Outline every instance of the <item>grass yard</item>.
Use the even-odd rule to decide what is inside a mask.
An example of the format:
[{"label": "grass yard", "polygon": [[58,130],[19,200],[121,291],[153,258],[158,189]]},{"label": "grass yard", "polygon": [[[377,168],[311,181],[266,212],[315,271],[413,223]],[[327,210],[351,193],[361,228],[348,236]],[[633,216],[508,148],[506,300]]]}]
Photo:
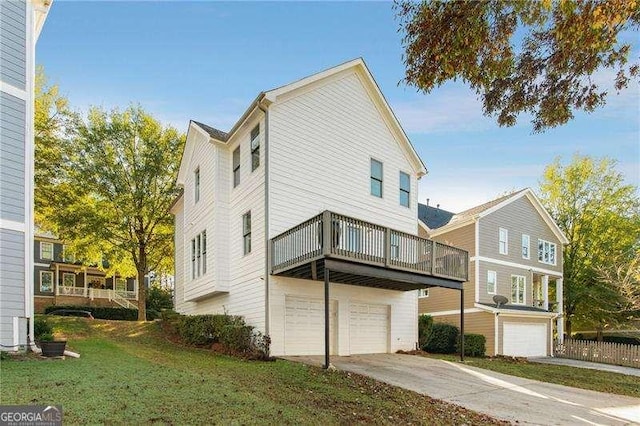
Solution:
[{"label": "grass yard", "polygon": [[164,339],[157,323],[146,323],[91,320],[81,318],[53,317],[54,331],[69,338],[68,348],[82,354],[80,359],[45,360],[33,355],[2,361],[0,365],[0,404],[59,404],[63,406],[65,424],[93,424],[100,423],[131,424],[151,423],[172,424],[331,424],[502,424],[487,416],[353,374],[338,372],[326,372],[320,369],[286,361],[266,362],[245,361],[215,354],[207,350],[181,347]]},{"label": "grass yard", "polygon": [[[632,376],[604,371],[565,366],[544,364],[524,361],[514,361],[503,358],[481,358],[465,357],[465,364],[471,366],[520,377],[579,388],[635,397],[640,397],[640,377]],[[431,354],[427,356],[459,363],[459,357],[454,355],[442,355]]]}]

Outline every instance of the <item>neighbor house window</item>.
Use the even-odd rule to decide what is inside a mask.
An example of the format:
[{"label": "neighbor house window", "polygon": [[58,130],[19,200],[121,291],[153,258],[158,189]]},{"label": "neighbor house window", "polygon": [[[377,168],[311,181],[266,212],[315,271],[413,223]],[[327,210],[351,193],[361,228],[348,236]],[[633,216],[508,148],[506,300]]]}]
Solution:
[{"label": "neighbor house window", "polygon": [[252,171],[256,170],[260,164],[260,129],[259,124],[251,131],[251,137],[250,135],[251,141],[250,143],[251,147],[251,151]]},{"label": "neighbor house window", "polygon": [[490,294],[496,294],[497,282],[497,275],[496,271],[489,271],[491,270],[487,271],[487,292]]},{"label": "neighbor house window", "polygon": [[508,233],[507,229],[501,228],[499,230],[499,253],[502,254],[508,254]]},{"label": "neighbor house window", "polygon": [[547,264],[556,265],[556,244],[551,242],[539,239],[538,242],[538,258],[539,262]]},{"label": "neighbor house window", "polygon": [[371,159],[370,169],[371,191],[371,195],[381,198],[383,191],[382,187],[383,183],[383,163],[377,160]]},{"label": "neighbor house window", "polygon": [[200,197],[200,171],[198,167],[194,173],[194,198],[196,203],[199,201]]},{"label": "neighbor house window", "polygon": [[522,238],[522,258],[525,259],[530,259],[530,236],[523,233]]},{"label": "neighbor house window", "polygon": [[49,271],[41,271],[40,274],[40,292],[47,293],[51,293],[53,290],[53,286],[54,276],[53,272]]},{"label": "neighbor house window", "polygon": [[73,273],[63,273],[63,278],[62,285],[65,286],[71,287],[75,286],[75,274]]},{"label": "neighbor house window", "polygon": [[54,254],[54,247],[53,243],[47,242],[40,242],[40,258],[43,259],[49,260],[53,260]]},{"label": "neighbor house window", "polygon": [[429,297],[429,289],[419,289],[418,292],[418,297],[420,298]]},{"label": "neighbor house window", "polygon": [[399,184],[400,194],[399,193],[400,199],[400,205],[407,207],[411,206],[410,205],[410,175],[404,172],[400,172]]},{"label": "neighbor house window", "polygon": [[191,252],[192,274],[192,279],[197,278],[206,273],[206,231],[203,232],[195,236],[191,241]]},{"label": "neighbor house window", "polygon": [[237,187],[240,183],[240,146],[238,146],[233,152],[233,188]]},{"label": "neighbor house window", "polygon": [[125,278],[116,278],[116,282],[115,289],[119,291],[126,291],[127,289],[127,283]]},{"label": "neighbor house window", "polygon": [[512,294],[511,301],[514,304],[525,304],[525,297],[526,279],[524,276],[512,275],[511,278],[512,283],[511,294]]},{"label": "neighbor house window", "polygon": [[249,211],[243,215],[243,251],[245,255],[251,253],[251,212]]}]

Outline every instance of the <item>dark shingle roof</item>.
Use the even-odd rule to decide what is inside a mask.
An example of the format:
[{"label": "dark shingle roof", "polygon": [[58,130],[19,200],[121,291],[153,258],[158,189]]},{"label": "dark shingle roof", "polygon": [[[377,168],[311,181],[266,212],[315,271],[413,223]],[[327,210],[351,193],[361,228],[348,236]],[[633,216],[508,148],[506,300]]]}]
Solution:
[{"label": "dark shingle roof", "polygon": [[434,207],[419,203],[418,208],[418,216],[420,220],[424,223],[431,229],[436,229],[441,227],[447,224],[451,220],[454,215],[454,213]]},{"label": "dark shingle roof", "polygon": [[207,125],[203,123],[192,120],[193,122],[207,132],[212,137],[216,139],[221,141],[226,142],[229,136],[227,133]]}]

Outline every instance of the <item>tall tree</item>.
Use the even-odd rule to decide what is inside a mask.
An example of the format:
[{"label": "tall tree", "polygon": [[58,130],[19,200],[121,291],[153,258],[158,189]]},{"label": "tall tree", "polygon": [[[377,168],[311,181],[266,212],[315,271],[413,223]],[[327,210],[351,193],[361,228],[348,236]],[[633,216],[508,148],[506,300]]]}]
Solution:
[{"label": "tall tree", "polygon": [[144,277],[150,271],[163,272],[172,270],[173,238],[173,221],[168,209],[178,193],[175,182],[185,137],[170,127],[164,127],[139,107],[131,107],[124,111],[115,110],[110,112],[95,108],[89,111],[87,120],[79,125],[76,136],[71,143],[70,157],[65,169],[66,183],[75,192],[64,192],[66,199],[57,201],[60,211],[56,219],[61,236],[79,251],[94,257],[94,261],[108,260],[111,269],[124,273],[135,270],[138,281],[138,304],[140,321],[146,318]]},{"label": "tall tree", "polygon": [[631,78],[639,74],[638,64],[627,64],[631,45],[620,42],[620,33],[629,30],[637,30],[640,25],[640,0],[425,0],[418,2],[411,0],[397,0],[395,7],[403,34],[404,58],[406,69],[405,82],[426,93],[449,80],[463,79],[482,99],[485,116],[495,116],[500,126],[513,126],[521,113],[532,115],[533,130],[537,132],[565,123],[574,117],[574,110],[592,111],[606,102],[607,89],[599,86],[593,78],[596,72],[606,69],[615,70],[611,83],[617,91],[627,86]]},{"label": "tall tree", "polygon": [[603,280],[601,271],[616,261],[633,259],[628,254],[636,250],[640,241],[640,203],[635,186],[626,184],[622,175],[615,170],[615,162],[607,158],[599,159],[576,155],[570,164],[562,165],[558,159],[546,168],[540,187],[540,199],[570,242],[563,250],[564,280],[564,311],[569,336],[574,322],[588,326],[600,326],[623,319],[629,312],[623,295],[618,287]]}]

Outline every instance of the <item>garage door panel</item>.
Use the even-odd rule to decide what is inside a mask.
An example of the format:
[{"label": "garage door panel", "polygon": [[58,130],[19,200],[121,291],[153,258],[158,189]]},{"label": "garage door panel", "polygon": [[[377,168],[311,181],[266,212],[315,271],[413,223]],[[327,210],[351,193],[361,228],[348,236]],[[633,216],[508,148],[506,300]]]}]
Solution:
[{"label": "garage door panel", "polygon": [[[323,299],[318,299],[295,296],[285,296],[285,355],[315,355],[324,354],[324,338],[325,334],[324,321],[324,303]],[[336,343],[336,338],[335,327],[337,315],[336,303],[334,299],[330,303],[330,353],[335,355]]]},{"label": "garage door panel", "polygon": [[386,353],[388,349],[389,321],[389,305],[382,305],[359,303],[351,303],[350,308],[350,354],[378,353]]},{"label": "garage door panel", "polygon": [[539,324],[511,323],[505,322],[503,325],[503,354],[511,356],[522,356],[526,357],[543,356],[547,356],[548,329],[546,324]]}]

